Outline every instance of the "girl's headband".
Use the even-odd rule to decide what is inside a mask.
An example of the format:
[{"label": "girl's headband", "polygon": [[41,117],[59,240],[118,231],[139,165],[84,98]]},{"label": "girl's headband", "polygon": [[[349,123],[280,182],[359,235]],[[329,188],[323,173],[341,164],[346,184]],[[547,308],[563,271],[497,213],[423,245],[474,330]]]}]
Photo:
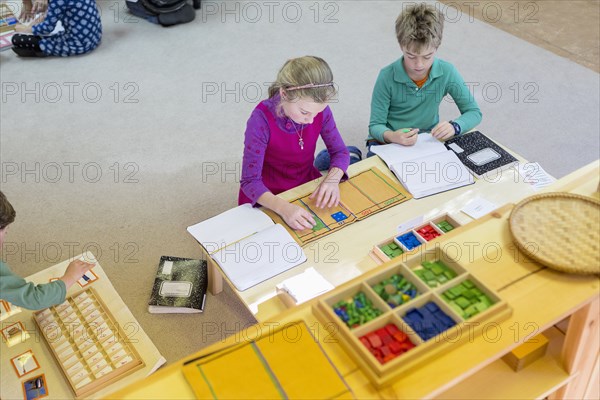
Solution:
[{"label": "girl's headband", "polygon": [[287,88],[286,90],[291,91],[295,90],[308,89],[323,87],[329,87],[334,86],[334,83],[332,82],[328,83],[322,84],[316,84],[310,83],[305,85]]}]

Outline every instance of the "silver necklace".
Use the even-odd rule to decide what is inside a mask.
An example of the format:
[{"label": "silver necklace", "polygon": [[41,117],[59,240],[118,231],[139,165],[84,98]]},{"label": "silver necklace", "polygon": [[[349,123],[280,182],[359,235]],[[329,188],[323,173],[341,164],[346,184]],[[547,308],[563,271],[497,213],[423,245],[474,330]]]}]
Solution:
[{"label": "silver necklace", "polygon": [[299,133],[298,131],[295,124],[293,120],[290,119],[291,122],[293,127],[296,132],[299,139],[298,143],[300,147],[300,148],[302,151],[304,147],[303,134],[303,130],[304,126],[302,123],[301,128]]}]

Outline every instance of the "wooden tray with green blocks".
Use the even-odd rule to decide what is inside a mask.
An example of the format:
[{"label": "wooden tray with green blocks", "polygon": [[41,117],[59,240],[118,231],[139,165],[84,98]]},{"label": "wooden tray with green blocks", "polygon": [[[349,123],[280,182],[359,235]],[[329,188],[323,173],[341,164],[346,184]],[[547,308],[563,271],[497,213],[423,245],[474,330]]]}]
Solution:
[{"label": "wooden tray with green blocks", "polygon": [[440,354],[454,349],[469,338],[480,333],[488,324],[497,324],[511,315],[513,309],[494,292],[438,247],[404,258],[398,258],[363,276],[359,281],[355,280],[321,297],[313,306],[314,313],[325,323],[333,323],[342,345],[377,388],[383,387],[412,369]]}]

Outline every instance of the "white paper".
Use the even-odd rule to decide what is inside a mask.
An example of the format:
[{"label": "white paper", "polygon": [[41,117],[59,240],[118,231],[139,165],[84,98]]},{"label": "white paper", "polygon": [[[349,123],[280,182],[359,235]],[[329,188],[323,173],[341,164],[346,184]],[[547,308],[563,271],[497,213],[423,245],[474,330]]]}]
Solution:
[{"label": "white paper", "polygon": [[530,184],[534,188],[538,190],[547,186],[548,186],[557,180],[550,175],[543,169],[539,163],[535,162],[536,163],[518,163],[518,171],[524,182]]},{"label": "white paper", "polygon": [[251,235],[275,224],[264,212],[252,207],[250,204],[245,204],[232,209],[187,228],[188,232],[211,254],[226,246]]},{"label": "white paper", "polygon": [[409,192],[417,199],[463,186],[474,183],[473,177],[453,151],[447,150],[441,153],[433,154],[392,165],[390,168]]},{"label": "white paper", "polygon": [[163,265],[162,270],[162,274],[169,275],[171,274],[173,265],[173,261],[170,261],[166,260]]},{"label": "white paper", "polygon": [[422,133],[418,135],[417,142],[412,146],[405,146],[393,143],[384,145],[371,146],[371,151],[380,156],[389,167],[394,164],[438,153],[446,152],[447,150],[444,144],[437,139],[432,137],[430,133]]},{"label": "white paper", "polygon": [[477,197],[469,202],[461,211],[465,213],[471,217],[477,219],[489,213],[498,208],[497,205],[481,197]]},{"label": "white paper", "polygon": [[302,249],[282,225],[276,224],[253,235],[231,245],[213,254],[213,258],[220,266],[229,279],[240,292],[261,282],[279,274],[306,261],[306,257]]},{"label": "white paper", "polygon": [[276,287],[290,294],[295,300],[297,304],[301,304],[326,292],[333,289],[335,287],[329,282],[312,267],[310,267],[301,274],[285,280]]},{"label": "white paper", "polygon": [[404,222],[398,226],[397,231],[398,233],[405,232],[412,229],[417,226],[422,224],[424,219],[423,215],[422,215],[405,222]]}]

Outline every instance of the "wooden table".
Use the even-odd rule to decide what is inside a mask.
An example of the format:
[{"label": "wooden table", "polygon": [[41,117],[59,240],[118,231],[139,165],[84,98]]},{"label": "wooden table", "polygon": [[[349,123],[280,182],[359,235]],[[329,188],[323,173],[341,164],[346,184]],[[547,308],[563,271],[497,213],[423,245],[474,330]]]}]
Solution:
[{"label": "wooden table", "polygon": [[[421,215],[426,220],[444,213],[449,213],[459,222],[464,224],[473,220],[460,211],[471,199],[482,197],[500,206],[506,203],[513,202],[536,192],[513,168],[486,179],[477,179],[475,184],[420,199],[412,199],[371,216],[362,221],[356,222],[338,231],[306,245],[304,249],[308,261],[242,292],[229,283],[233,290],[241,300],[259,320],[264,320],[284,310],[285,306],[277,299],[275,286],[283,281],[312,267],[336,287],[375,268],[377,264],[368,254],[374,245],[394,235],[399,225]],[[349,167],[348,174],[351,176],[375,166],[394,179],[396,178],[379,157],[371,157]],[[229,282],[217,264],[208,256],[211,280],[210,289],[213,294],[220,293],[223,280]],[[312,192],[316,186],[316,182],[310,182],[278,195],[287,201],[292,200]]]},{"label": "wooden table", "polygon": [[[74,395],[66,379],[63,375],[37,325],[34,323],[31,310],[22,309],[20,313],[13,315],[1,322],[3,328],[20,320],[31,337],[24,342],[8,348],[5,343],[0,343],[2,348],[0,361],[1,365],[0,372],[2,386],[0,397],[4,399],[23,399],[23,393],[22,382],[44,373],[49,391],[49,398],[64,399],[73,398]],[[96,266],[91,270],[100,278],[89,285],[99,294],[108,309],[122,329],[126,337],[122,339],[133,345],[144,363],[144,367],[139,369],[94,393],[90,398],[101,398],[106,395],[146,377],[162,365],[166,361],[143,330],[114,288],[100,265],[96,261]],[[28,350],[32,350],[41,368],[20,378],[16,374],[10,364],[10,359]],[[62,277],[69,261],[64,261],[30,276],[25,279],[38,284],[46,283],[52,278]],[[76,282],[67,292],[68,297],[83,290]],[[95,260],[94,256],[89,252],[85,254],[85,260]]]},{"label": "wooden table", "polygon": [[[255,338],[257,330],[267,332],[275,326],[302,319],[315,331],[316,337],[357,398],[443,398],[504,399],[543,398],[548,395],[552,398],[598,398],[598,373],[600,341],[599,322],[600,281],[598,276],[581,276],[559,273],[531,261],[517,251],[512,243],[507,221],[512,206],[500,207],[495,216],[489,215],[463,227],[440,244],[451,241],[465,251],[460,261],[465,268],[488,286],[497,291],[513,310],[512,316],[480,334],[469,337],[466,342],[416,368],[380,390],[375,389],[361,369],[337,340],[327,340],[335,337],[315,315],[312,306],[318,299],[283,312],[271,320],[260,323],[173,364],[144,380],[111,395],[110,398],[136,399],[147,398],[193,398],[193,394],[181,371],[184,362],[229,346],[249,337]],[[551,339],[550,348],[546,356],[516,374],[499,358],[521,343],[542,331]],[[597,161],[554,183],[547,191],[566,191],[598,198],[597,188],[600,171],[600,163]],[[354,284],[399,261],[392,261],[350,281],[345,286]],[[472,250],[491,243],[503,256],[492,259],[493,255]],[[552,326],[570,316],[565,335]]]}]

